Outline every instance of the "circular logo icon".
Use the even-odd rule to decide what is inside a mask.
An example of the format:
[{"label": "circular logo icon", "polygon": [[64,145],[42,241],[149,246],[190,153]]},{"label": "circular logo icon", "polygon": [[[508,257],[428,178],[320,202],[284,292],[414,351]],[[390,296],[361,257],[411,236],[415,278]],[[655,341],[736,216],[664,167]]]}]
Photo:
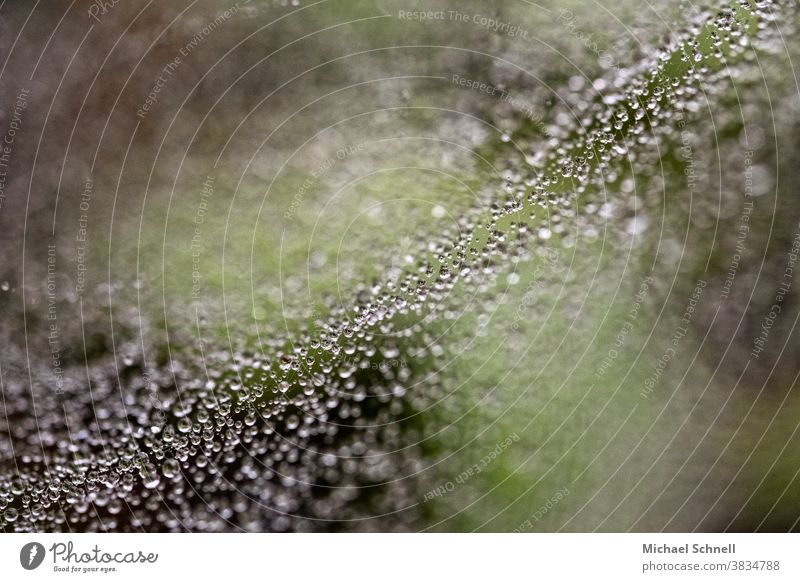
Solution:
[{"label": "circular logo icon", "polygon": [[45,557],[45,549],[43,545],[37,542],[30,542],[23,546],[20,552],[20,562],[23,568],[27,570],[33,570],[40,566]]}]

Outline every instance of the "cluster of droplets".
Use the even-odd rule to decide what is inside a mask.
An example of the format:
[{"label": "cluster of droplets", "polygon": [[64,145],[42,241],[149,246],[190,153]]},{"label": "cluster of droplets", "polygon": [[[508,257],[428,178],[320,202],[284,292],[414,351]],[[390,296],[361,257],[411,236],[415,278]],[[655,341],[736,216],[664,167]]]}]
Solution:
[{"label": "cluster of droplets", "polygon": [[[725,10],[659,54],[653,65],[617,72],[626,89],[607,91],[582,112],[571,131],[572,139],[543,158],[540,167],[521,171],[508,168],[505,187],[486,213],[481,207],[466,213],[455,226],[420,244],[420,259],[395,278],[359,287],[352,307],[333,307],[327,317],[315,319],[297,338],[266,340],[260,354],[203,353],[203,367],[188,364],[160,366],[130,355],[94,368],[92,413],[68,412],[72,424],[87,427],[71,435],[65,426],[28,426],[43,412],[25,403],[8,415],[11,438],[25,443],[25,452],[3,451],[17,463],[0,477],[0,526],[5,530],[168,530],[217,531],[235,529],[267,531],[334,529],[364,516],[350,501],[367,498],[366,511],[389,513],[413,504],[414,496],[397,476],[416,472],[416,458],[401,445],[400,423],[439,398],[442,388],[435,379],[412,385],[412,372],[444,356],[430,325],[441,318],[454,318],[453,294],[460,300],[490,290],[503,267],[535,256],[530,250],[544,244],[569,244],[570,221],[581,220],[582,234],[597,232],[593,220],[607,220],[611,207],[598,193],[621,177],[620,160],[631,160],[659,124],[666,124],[672,111],[688,110],[715,68],[745,50],[750,27],[761,31],[772,16],[770,2],[741,3],[738,9]],[[125,395],[123,410],[106,409],[101,403],[119,389]],[[68,394],[85,384],[77,375],[69,380]],[[413,528],[410,517],[398,517],[397,529]],[[54,409],[45,416],[56,420],[65,413]],[[380,488],[392,482],[392,496]]]}]

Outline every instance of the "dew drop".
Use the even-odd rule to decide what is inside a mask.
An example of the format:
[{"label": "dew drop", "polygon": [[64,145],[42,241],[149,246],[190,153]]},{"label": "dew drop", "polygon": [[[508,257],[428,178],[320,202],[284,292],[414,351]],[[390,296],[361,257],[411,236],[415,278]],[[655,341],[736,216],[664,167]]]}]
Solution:
[{"label": "dew drop", "polygon": [[9,508],[2,514],[6,522],[15,522],[18,517],[18,511],[14,508]]},{"label": "dew drop", "polygon": [[144,487],[148,489],[154,489],[158,487],[161,481],[159,473],[155,465],[149,463],[142,467],[140,472],[143,482]]},{"label": "dew drop", "polygon": [[172,479],[179,475],[181,470],[180,465],[178,461],[174,459],[169,459],[163,462],[161,467],[163,475],[168,479]]}]

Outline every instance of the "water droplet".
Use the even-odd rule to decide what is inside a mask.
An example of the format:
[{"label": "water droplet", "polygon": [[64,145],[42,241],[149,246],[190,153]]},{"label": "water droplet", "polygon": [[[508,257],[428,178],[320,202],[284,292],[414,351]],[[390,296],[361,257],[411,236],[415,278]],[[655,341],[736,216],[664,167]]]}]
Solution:
[{"label": "water droplet", "polygon": [[154,489],[158,487],[161,481],[160,475],[155,465],[148,463],[142,467],[140,473],[144,487],[148,489]]},{"label": "water droplet", "polygon": [[164,476],[169,479],[172,479],[179,475],[181,471],[180,465],[178,461],[174,459],[169,459],[163,462],[161,469]]}]

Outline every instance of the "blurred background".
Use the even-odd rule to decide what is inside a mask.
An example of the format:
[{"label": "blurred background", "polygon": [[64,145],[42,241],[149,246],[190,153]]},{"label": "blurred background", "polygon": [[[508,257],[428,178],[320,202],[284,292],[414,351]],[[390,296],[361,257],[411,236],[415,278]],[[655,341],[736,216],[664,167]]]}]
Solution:
[{"label": "blurred background", "polygon": [[[800,524],[797,257],[800,247],[798,87],[796,5],[720,3],[605,1],[485,2],[120,0],[34,3],[0,2],[0,342],[0,527],[8,531],[789,531]],[[696,67],[638,115],[603,117],[675,52]],[[632,130],[607,150],[595,141],[598,176],[583,182],[562,160],[587,144],[588,128],[621,131]],[[438,277],[425,304],[407,304],[401,297],[425,276]],[[718,36],[688,45],[725,8]],[[498,233],[492,241],[468,238],[487,220]],[[552,195],[537,190],[555,166],[560,169]],[[521,200],[526,206],[510,225],[501,219]],[[416,262],[427,255],[455,272]]]}]

